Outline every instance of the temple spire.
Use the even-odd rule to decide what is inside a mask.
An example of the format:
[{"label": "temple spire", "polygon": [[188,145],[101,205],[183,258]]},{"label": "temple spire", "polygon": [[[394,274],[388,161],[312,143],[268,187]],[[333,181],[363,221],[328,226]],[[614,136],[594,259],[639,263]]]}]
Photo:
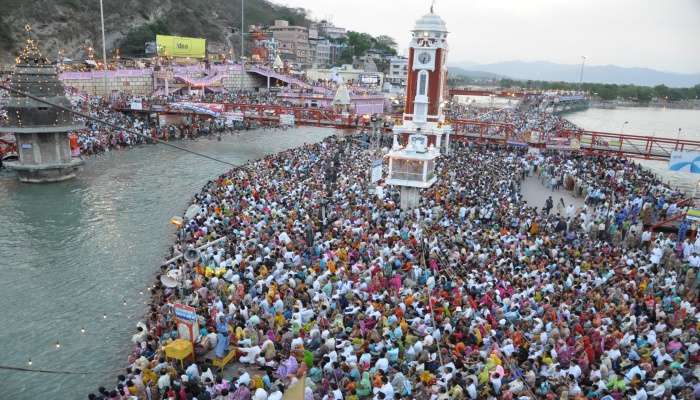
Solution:
[{"label": "temple spire", "polygon": [[430,8],[430,13],[433,14],[434,12],[434,10],[435,0],[432,0],[432,2]]}]

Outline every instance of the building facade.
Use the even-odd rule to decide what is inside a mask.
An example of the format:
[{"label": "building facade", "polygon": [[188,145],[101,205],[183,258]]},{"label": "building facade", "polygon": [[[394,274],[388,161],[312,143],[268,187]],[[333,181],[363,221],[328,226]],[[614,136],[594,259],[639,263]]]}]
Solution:
[{"label": "building facade", "polygon": [[276,20],[274,24],[269,29],[277,43],[277,51],[282,60],[288,61],[302,67],[311,65],[313,61],[313,56],[309,40],[309,29],[301,26],[293,26],[289,25],[288,21],[282,20]]},{"label": "building facade", "polygon": [[331,22],[324,20],[318,24],[318,28],[320,35],[329,39],[335,40],[344,38],[347,36],[347,32],[345,28],[338,27],[334,26]]},{"label": "building facade", "polygon": [[387,78],[386,76],[386,81],[395,85],[406,85],[408,77],[408,58],[404,57],[397,56],[389,59],[389,70]]},{"label": "building facade", "polygon": [[329,66],[330,62],[331,42],[326,38],[318,35],[318,31],[316,27],[309,28],[309,43],[312,55],[312,66],[316,68],[324,68]]}]

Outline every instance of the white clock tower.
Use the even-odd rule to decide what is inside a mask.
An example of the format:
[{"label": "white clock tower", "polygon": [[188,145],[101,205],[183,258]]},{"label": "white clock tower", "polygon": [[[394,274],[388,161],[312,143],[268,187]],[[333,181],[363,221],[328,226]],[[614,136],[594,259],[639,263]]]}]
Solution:
[{"label": "white clock tower", "polygon": [[441,150],[443,136],[449,135],[451,129],[444,124],[443,103],[447,86],[447,71],[446,64],[448,51],[447,36],[448,32],[445,24],[441,17],[434,13],[431,7],[431,12],[418,19],[412,32],[412,37],[409,47],[409,72],[407,82],[406,103],[401,125],[396,128],[395,133],[401,136],[401,143],[406,143],[408,135],[418,132],[427,136],[429,145]]},{"label": "white clock tower", "polygon": [[420,200],[419,189],[429,188],[437,179],[435,172],[435,160],[440,156],[444,138],[445,154],[448,154],[451,127],[445,124],[443,112],[443,101],[447,83],[447,71],[446,66],[448,47],[446,39],[448,34],[444,21],[434,13],[432,7],[429,13],[423,16],[417,21],[413,30],[409,51],[409,72],[407,82],[406,103],[401,125],[393,127],[394,141],[392,149],[387,155],[389,162],[389,174],[387,184],[401,187],[401,209],[410,209],[418,206]]}]

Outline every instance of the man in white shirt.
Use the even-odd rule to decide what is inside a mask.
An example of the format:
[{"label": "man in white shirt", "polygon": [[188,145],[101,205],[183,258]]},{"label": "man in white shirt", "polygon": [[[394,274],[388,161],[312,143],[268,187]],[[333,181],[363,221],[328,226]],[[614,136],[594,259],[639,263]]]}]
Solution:
[{"label": "man in white shirt", "polygon": [[170,388],[171,386],[171,382],[170,377],[166,370],[161,370],[161,375],[159,379],[157,384],[160,391],[163,392],[166,388]]},{"label": "man in white shirt", "polygon": [[642,247],[649,249],[651,243],[651,239],[652,233],[649,231],[643,231],[641,237],[641,241]]}]

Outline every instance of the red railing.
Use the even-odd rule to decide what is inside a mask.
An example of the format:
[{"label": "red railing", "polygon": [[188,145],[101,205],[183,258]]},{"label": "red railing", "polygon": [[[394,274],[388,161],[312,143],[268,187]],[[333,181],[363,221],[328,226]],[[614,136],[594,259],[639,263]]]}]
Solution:
[{"label": "red railing", "polygon": [[[534,135],[518,135],[514,126],[509,123],[493,122],[465,119],[457,119],[448,121],[453,127],[452,140],[467,140],[479,143],[506,143],[528,145],[534,147],[580,151],[586,154],[594,154],[624,156],[656,160],[667,160],[673,151],[700,151],[700,140],[676,139],[648,136],[591,131],[568,130],[560,129],[547,137],[538,137]],[[228,103],[224,105],[226,111],[238,110],[243,112],[246,118],[273,122],[279,120],[280,114],[294,115],[296,124],[334,127],[339,128],[352,128],[364,126],[367,121],[362,116],[354,114],[342,114],[326,108],[312,108],[276,105],[236,103]],[[563,139],[568,139],[568,144],[560,144]],[[395,116],[396,123],[400,123],[400,116]]]},{"label": "red railing", "polygon": [[10,139],[0,138],[0,160],[10,157],[14,157],[18,156],[16,143]]},{"label": "red railing", "polygon": [[694,140],[665,138],[653,136],[646,136],[630,134],[620,134],[592,131],[569,131],[565,130],[559,132],[557,136],[566,137],[574,137],[578,139],[581,146],[581,150],[587,153],[612,154],[658,160],[664,160],[669,159],[673,151],[700,151],[700,140]]}]

